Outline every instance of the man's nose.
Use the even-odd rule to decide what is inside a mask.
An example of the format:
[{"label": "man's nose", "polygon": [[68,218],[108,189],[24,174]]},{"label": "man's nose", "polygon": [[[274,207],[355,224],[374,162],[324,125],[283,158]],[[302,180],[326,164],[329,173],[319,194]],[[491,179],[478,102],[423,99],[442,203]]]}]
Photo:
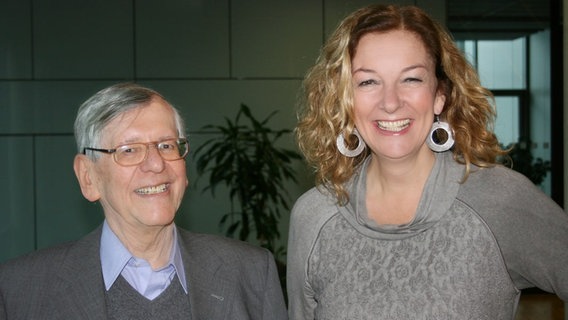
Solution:
[{"label": "man's nose", "polygon": [[141,164],[142,170],[147,171],[162,172],[165,167],[165,161],[162,157],[157,146],[155,145],[148,145],[147,155],[145,160]]}]

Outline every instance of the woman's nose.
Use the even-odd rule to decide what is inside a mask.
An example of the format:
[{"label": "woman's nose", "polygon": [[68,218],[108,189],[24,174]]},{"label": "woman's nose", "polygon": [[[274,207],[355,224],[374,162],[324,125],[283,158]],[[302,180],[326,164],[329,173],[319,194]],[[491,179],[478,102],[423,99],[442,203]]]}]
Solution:
[{"label": "woman's nose", "polygon": [[388,113],[392,113],[396,111],[400,106],[400,99],[398,91],[396,85],[385,85],[383,92],[383,96],[381,104],[381,108],[387,112]]}]

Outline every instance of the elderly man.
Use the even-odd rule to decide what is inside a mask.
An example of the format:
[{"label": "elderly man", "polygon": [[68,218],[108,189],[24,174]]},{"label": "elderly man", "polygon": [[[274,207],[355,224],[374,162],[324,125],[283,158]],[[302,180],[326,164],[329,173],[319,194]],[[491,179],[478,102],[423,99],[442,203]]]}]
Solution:
[{"label": "elderly man", "polygon": [[0,267],[0,319],[274,319],[286,319],[286,312],[283,297],[272,255],[266,250],[240,242],[215,236],[190,233],[175,226],[174,219],[188,183],[184,158],[189,150],[183,122],[177,110],[156,91],[131,83],[113,85],[98,92],[80,107],[75,123],[75,134],[79,152],[74,161],[74,170],[84,197],[93,202],[98,201],[103,208],[105,220],[101,227],[76,242],[42,250],[8,262]]}]

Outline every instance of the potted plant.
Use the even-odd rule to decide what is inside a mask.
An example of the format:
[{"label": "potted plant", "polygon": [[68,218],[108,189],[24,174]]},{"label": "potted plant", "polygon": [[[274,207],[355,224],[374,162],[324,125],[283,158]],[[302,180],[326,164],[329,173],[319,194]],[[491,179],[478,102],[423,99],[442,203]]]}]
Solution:
[{"label": "potted plant", "polygon": [[[214,196],[215,188],[221,184],[227,186],[229,190],[231,209],[220,219],[220,225],[226,228],[226,235],[233,237],[237,234],[239,239],[246,240],[252,235],[260,245],[272,251],[277,259],[284,251],[283,245],[276,249],[276,242],[280,237],[278,226],[282,210],[289,210],[288,202],[289,198],[285,182],[290,181],[297,182],[292,164],[294,160],[302,159],[296,151],[278,147],[277,142],[282,136],[292,131],[287,129],[275,130],[266,125],[276,112],[272,113],[262,121],[257,120],[252,114],[248,106],[242,103],[234,121],[226,118],[224,125],[206,125],[203,129],[218,132],[217,136],[207,141],[195,151],[197,173],[201,175],[209,172],[209,185],[202,190],[210,190]],[[241,120],[248,120],[248,124],[244,124]]]}]

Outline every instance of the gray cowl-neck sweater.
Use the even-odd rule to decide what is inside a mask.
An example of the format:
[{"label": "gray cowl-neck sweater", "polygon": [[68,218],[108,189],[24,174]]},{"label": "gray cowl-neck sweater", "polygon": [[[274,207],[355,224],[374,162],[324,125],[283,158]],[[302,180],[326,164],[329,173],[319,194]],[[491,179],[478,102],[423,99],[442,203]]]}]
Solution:
[{"label": "gray cowl-neck sweater", "polygon": [[298,200],[292,211],[288,250],[288,290],[290,319],[492,319],[513,319],[520,294],[520,289],[533,286],[555,292],[563,299],[568,300],[568,216],[551,200],[522,175],[501,166],[485,169],[474,168],[466,182],[461,184],[465,167],[454,161],[450,152],[436,155],[436,162],[426,183],[414,220],[406,225],[378,225],[368,217],[365,202],[366,170],[369,158],[362,164],[358,172],[348,184],[350,202],[344,206],[338,206],[334,197],[321,188],[313,188]]}]

